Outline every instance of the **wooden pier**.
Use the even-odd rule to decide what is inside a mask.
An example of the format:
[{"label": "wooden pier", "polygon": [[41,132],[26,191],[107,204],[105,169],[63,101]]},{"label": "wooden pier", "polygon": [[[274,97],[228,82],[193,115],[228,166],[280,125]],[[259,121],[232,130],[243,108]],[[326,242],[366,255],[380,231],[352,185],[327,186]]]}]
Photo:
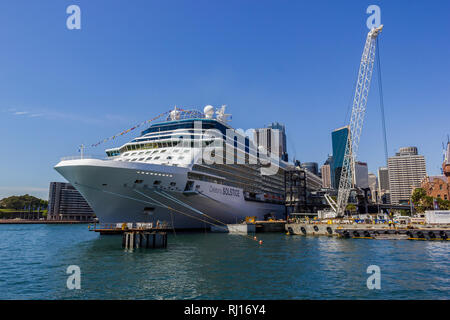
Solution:
[{"label": "wooden pier", "polygon": [[122,247],[126,249],[143,248],[151,249],[162,248],[167,248],[167,232],[156,232],[134,231],[128,231],[123,233],[122,243]]}]

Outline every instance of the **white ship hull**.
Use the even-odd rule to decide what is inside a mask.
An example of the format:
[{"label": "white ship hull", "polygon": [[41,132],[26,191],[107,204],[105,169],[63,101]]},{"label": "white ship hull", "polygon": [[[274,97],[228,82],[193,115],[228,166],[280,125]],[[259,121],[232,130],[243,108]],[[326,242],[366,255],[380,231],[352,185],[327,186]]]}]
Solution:
[{"label": "white ship hull", "polygon": [[[255,216],[259,219],[263,219],[265,214],[271,214],[280,219],[284,216],[284,206],[279,204],[245,200],[242,189],[235,188],[204,181],[195,181],[191,191],[185,191],[187,180],[188,168],[145,163],[133,163],[108,160],[86,159],[60,161],[54,168],[71,183],[83,196],[95,212],[101,223],[138,222],[147,222],[164,221],[178,229],[205,228],[212,224],[219,225],[223,223],[234,223],[242,221],[247,216]],[[155,181],[159,181],[158,185],[154,185]]]}]

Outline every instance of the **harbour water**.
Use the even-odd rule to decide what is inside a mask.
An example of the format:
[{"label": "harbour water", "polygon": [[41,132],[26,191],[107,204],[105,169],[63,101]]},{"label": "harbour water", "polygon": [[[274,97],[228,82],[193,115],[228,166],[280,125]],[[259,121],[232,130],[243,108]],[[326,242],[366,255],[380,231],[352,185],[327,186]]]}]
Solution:
[{"label": "harbour water", "polygon": [[[168,235],[168,249],[124,251],[121,247],[121,236],[100,236],[96,233],[88,231],[87,225],[0,225],[0,299],[450,299],[450,242],[434,241],[420,241],[343,239],[320,237],[289,236],[284,234],[257,234],[263,241],[262,245],[243,236],[236,235],[204,233]],[[69,265],[78,265],[81,270],[81,290],[69,290],[66,285],[67,277],[66,270]],[[368,265],[378,265],[381,270],[381,290],[369,290],[365,284],[369,276],[366,272]]]}]

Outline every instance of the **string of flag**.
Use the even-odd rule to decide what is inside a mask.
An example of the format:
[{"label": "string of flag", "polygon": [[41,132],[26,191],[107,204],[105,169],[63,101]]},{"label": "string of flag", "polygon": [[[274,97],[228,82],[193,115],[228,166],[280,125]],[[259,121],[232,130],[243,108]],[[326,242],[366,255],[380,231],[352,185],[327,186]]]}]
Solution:
[{"label": "string of flag", "polygon": [[108,141],[113,140],[116,138],[126,134],[146,124],[156,120],[165,115],[169,113],[171,111],[168,111],[163,113],[151,119],[145,121],[130,128],[112,136],[108,138],[106,138],[98,142],[91,145],[91,147],[96,147],[101,144],[105,143]]},{"label": "string of flag", "polygon": [[[130,128],[112,136],[108,138],[106,138],[96,143],[92,144],[91,143],[91,147],[96,147],[101,144],[105,143],[108,141],[113,140],[134,130],[149,123],[159,119],[160,118],[164,116],[169,114],[169,113],[174,110],[169,110],[171,111],[164,112],[153,118],[145,121]],[[179,108],[175,109],[182,112],[187,116],[188,115],[192,115],[202,117],[203,115],[202,113],[196,110],[186,110]],[[168,120],[169,116],[167,119]]]}]

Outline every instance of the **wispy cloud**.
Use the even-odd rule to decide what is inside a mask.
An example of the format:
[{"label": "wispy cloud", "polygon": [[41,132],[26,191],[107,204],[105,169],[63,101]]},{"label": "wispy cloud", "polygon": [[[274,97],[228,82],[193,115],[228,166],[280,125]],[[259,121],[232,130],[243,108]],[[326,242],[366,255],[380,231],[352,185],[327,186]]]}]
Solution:
[{"label": "wispy cloud", "polygon": [[30,114],[29,118],[30,117],[33,117],[31,118],[38,117],[45,115],[41,113],[39,114]]},{"label": "wispy cloud", "polygon": [[98,125],[106,123],[110,123],[125,124],[133,123],[133,119],[131,119],[126,116],[118,114],[112,114],[108,113],[98,116],[94,115],[80,114],[62,111],[43,108],[37,108],[12,107],[0,109],[0,112],[6,113],[12,116],[19,118],[25,119],[30,118],[41,118],[52,121],[53,120],[61,121],[63,120],[67,121]]},{"label": "wispy cloud", "polygon": [[[65,120],[74,121],[92,124],[98,124],[102,122],[102,117],[91,117],[84,115],[80,115],[72,113],[41,109],[39,110],[34,110],[30,109],[26,110],[15,108],[9,108],[1,110],[2,112],[7,113],[13,116],[21,117],[26,118],[44,118],[48,120]],[[104,119],[109,120],[113,120],[112,118],[105,116]],[[119,119],[122,117],[118,116],[114,119]]]}]

